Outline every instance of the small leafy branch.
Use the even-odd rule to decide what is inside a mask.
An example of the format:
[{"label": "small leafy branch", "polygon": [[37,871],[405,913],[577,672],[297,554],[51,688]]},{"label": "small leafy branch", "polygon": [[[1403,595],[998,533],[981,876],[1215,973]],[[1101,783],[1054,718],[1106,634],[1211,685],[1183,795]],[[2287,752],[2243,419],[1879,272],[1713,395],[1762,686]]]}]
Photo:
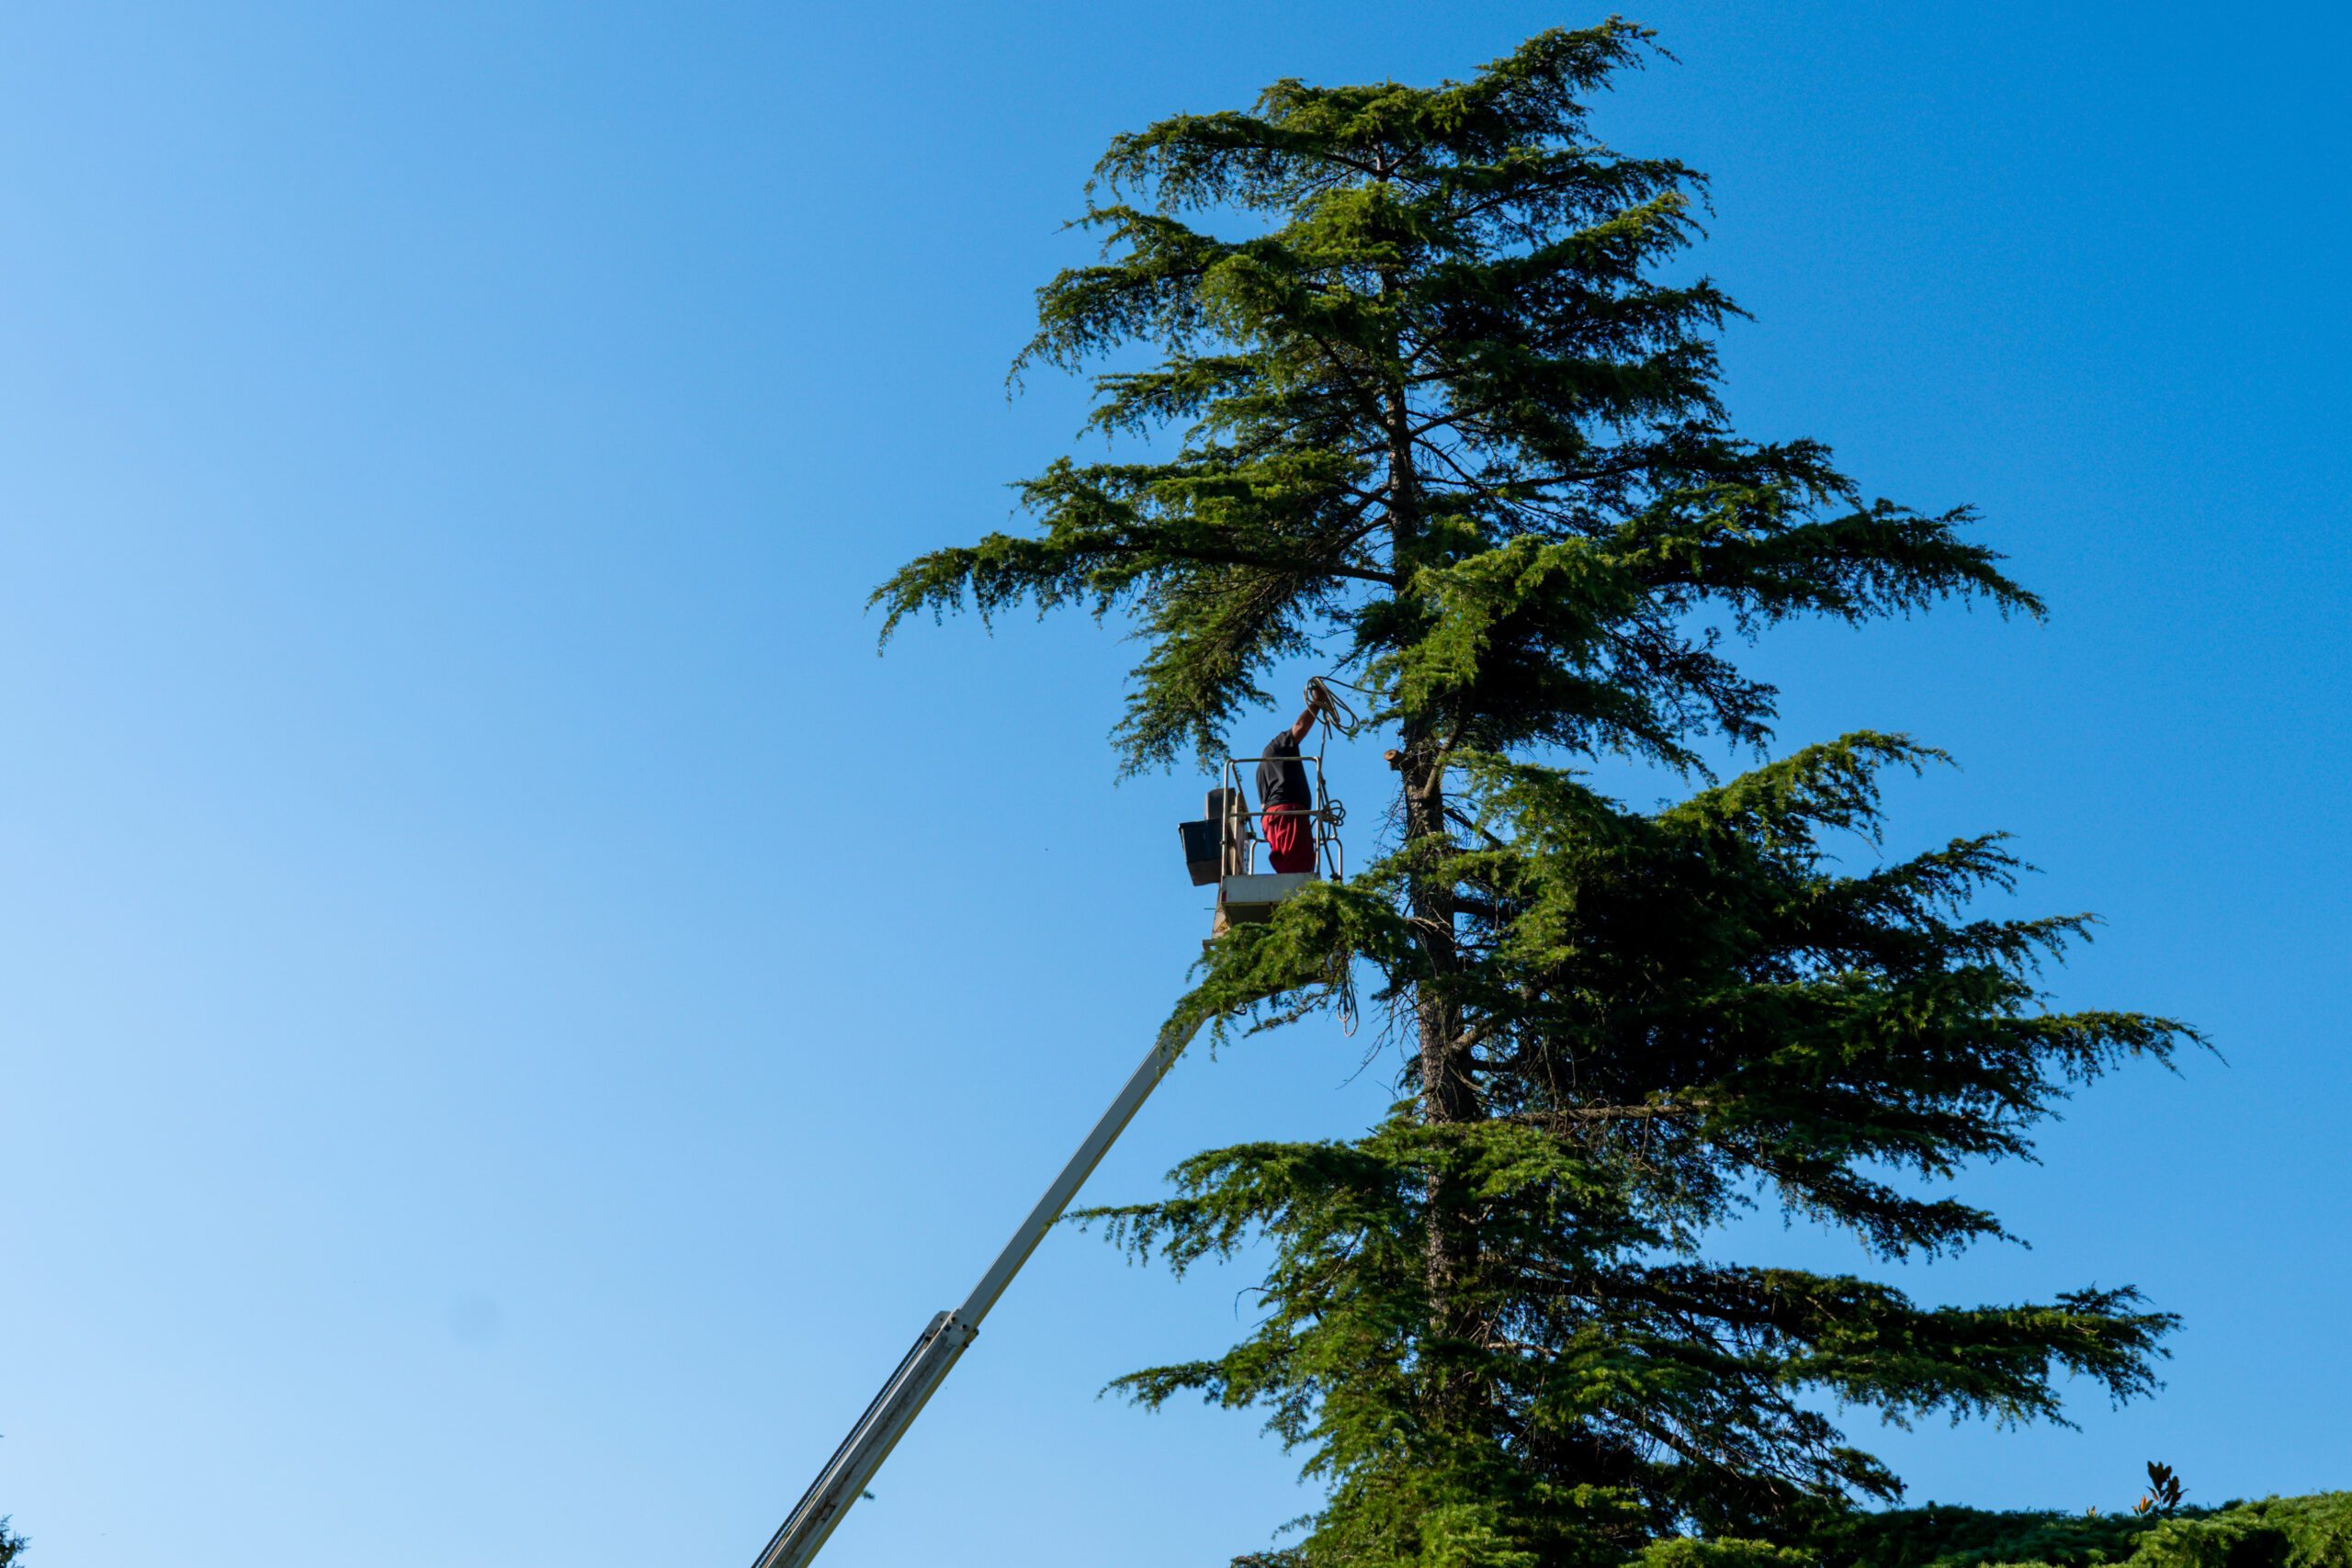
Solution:
[{"label": "small leafy branch", "polygon": [[2185,1490],[2176,1472],[2166,1464],[2152,1461],[2146,1465],[2150,1490],[2134,1505],[2134,1514],[2145,1517],[2172,1517],[2182,1504]]}]

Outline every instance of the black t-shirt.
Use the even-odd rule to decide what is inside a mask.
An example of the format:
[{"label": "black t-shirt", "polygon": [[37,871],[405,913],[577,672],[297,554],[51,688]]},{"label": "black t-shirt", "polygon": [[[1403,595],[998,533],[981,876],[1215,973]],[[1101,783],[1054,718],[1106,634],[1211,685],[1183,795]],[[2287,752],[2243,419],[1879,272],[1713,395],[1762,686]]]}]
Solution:
[{"label": "black t-shirt", "polygon": [[1300,759],[1299,746],[1287,728],[1264,745],[1262,754],[1268,759],[1258,763],[1257,784],[1262,807],[1312,808],[1313,801],[1307,771]]}]

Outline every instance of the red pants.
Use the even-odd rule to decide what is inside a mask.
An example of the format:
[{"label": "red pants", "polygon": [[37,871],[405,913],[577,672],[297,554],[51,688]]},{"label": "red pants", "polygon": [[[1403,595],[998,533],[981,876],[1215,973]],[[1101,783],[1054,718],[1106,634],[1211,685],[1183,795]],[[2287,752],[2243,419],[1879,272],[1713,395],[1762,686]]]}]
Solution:
[{"label": "red pants", "polygon": [[1261,819],[1272,868],[1276,873],[1313,872],[1316,857],[1311,820],[1303,808],[1270,808]]}]

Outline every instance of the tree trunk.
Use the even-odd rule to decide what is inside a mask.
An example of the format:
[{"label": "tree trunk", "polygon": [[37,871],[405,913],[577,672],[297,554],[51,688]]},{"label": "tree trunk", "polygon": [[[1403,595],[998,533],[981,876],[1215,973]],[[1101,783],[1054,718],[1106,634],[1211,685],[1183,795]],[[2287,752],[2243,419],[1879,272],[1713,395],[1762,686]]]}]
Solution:
[{"label": "tree trunk", "polygon": [[[1480,1114],[1464,1046],[1459,1009],[1444,990],[1457,961],[1453,887],[1442,875],[1418,865],[1410,876],[1408,899],[1427,959],[1424,979],[1416,991],[1420,1106],[1425,1119],[1432,1124],[1465,1122]],[[1464,1313],[1447,1303],[1475,1262],[1478,1240],[1451,1180],[1433,1175],[1429,1189],[1430,1230],[1427,1244],[1427,1282],[1433,1307],[1432,1329],[1442,1339],[1456,1339],[1476,1330]],[[1408,733],[1406,749],[1406,828],[1408,840],[1430,857],[1446,853],[1442,758],[1426,739]]]},{"label": "tree trunk", "polygon": [[[1431,1124],[1466,1122],[1480,1112],[1464,1049],[1459,1008],[1444,992],[1457,962],[1456,915],[1452,882],[1433,866],[1417,863],[1408,874],[1408,905],[1426,958],[1425,975],[1415,994],[1421,1111]],[[1437,1345],[1457,1344],[1475,1337],[1478,1326],[1454,1297],[1475,1263],[1478,1241],[1453,1180],[1433,1172],[1427,1190],[1426,1283],[1430,1305],[1430,1333]],[[1408,715],[1405,720],[1401,761],[1405,835],[1419,862],[1446,853],[1445,761],[1434,715]],[[1392,564],[1400,578],[1409,578],[1414,563],[1419,496],[1411,437],[1411,411],[1401,384],[1392,391],[1385,412]],[[1475,1389],[1451,1379],[1439,1391],[1442,1400],[1466,1404],[1475,1402]]]}]

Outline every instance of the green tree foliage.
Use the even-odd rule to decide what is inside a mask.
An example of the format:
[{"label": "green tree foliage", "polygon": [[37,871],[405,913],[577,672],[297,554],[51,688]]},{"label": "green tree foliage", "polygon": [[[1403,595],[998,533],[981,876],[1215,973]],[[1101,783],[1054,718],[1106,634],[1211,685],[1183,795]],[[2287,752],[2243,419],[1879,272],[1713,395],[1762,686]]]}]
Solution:
[{"label": "green tree foliage", "polygon": [[[1150,437],[1132,461],[1057,462],[1022,488],[1037,526],[919,558],[876,592],[888,619],[1031,604],[1132,616],[1146,648],[1115,740],[1130,771],[1214,754],[1280,660],[1309,653],[1349,668],[1400,737],[1396,827],[1380,859],[1216,942],[1183,1012],[1263,1025],[1297,1021],[1368,987],[1410,1046],[1409,1099],[1354,1143],[1242,1145],[1187,1160],[1168,1201],[1100,1212],[1119,1238],[1177,1267],[1270,1241],[1263,1318],[1229,1351],[1124,1380],[1147,1404],[1187,1393],[1260,1409],[1329,1491],[1296,1543],[1246,1563],[1505,1568],[1611,1561],[1689,1530],[1752,1538],[1763,1556],[1842,1498],[1894,1496],[1897,1479],[1843,1438],[1826,1408],[2055,1419],[2060,1372],[2126,1397],[2146,1390],[2166,1318],[2126,1289],[2086,1289],[2039,1303],[1926,1308],[1883,1283],[1716,1260],[1705,1249],[1717,1223],[1758,1197],[1852,1234],[1883,1258],[1940,1254],[2002,1233],[1994,1215],[1931,1190],[1971,1162],[2028,1154],[2031,1128],[2072,1086],[2191,1037],[2160,1018],[2042,1009],[2033,967],[2084,932],[2085,919],[1972,919],[1970,899],[2018,869],[1996,835],[1849,874],[1833,868],[1825,839],[1877,830],[1881,776],[1938,759],[1901,735],[1856,733],[1717,782],[1704,749],[1764,747],[1776,694],[1734,660],[1747,634],[1797,616],[1860,622],[1957,597],[2037,613],[1957,512],[1929,514],[1862,496],[1819,444],[1743,439],[1719,402],[1713,334],[1736,308],[1713,282],[1668,270],[1694,236],[1702,177],[1676,162],[1616,154],[1590,136],[1587,98],[1651,49],[1643,29],[1615,23],[1541,35],[1465,84],[1267,88],[1251,111],[1178,116],[1111,144],[1081,222],[1104,239],[1102,260],[1048,282],[1024,365],[1095,369],[1095,430]],[[1668,810],[1635,811],[1595,788],[1578,764],[1605,753],[1650,761],[1707,785]]]},{"label": "green tree foliage", "polygon": [[10,1529],[10,1518],[6,1516],[0,1516],[0,1568],[8,1568],[19,1561],[28,1544],[26,1539]]}]

